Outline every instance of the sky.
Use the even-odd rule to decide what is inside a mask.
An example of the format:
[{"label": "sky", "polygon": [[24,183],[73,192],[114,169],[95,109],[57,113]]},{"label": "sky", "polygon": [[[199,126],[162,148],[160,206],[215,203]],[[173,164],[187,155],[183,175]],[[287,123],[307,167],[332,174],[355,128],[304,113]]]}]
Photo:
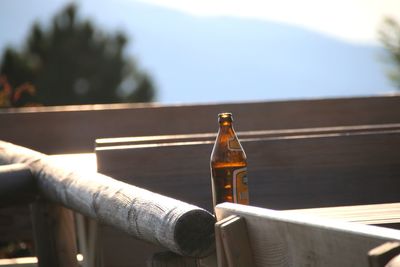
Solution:
[{"label": "sky", "polygon": [[[77,2],[82,17],[90,19],[107,31],[121,30],[132,37],[129,43],[128,52],[138,58],[141,67],[151,72],[158,90],[157,102],[173,103],[243,101],[359,95],[391,93],[395,90],[386,77],[384,64],[379,58],[382,48],[378,35],[378,30],[387,15],[400,20],[400,0],[340,0],[332,1],[310,0],[295,1],[285,0],[276,1],[265,0],[117,0],[100,2],[95,0],[0,0],[0,52],[8,45],[19,46],[26,37],[33,21],[39,21],[44,25],[69,2]],[[232,41],[236,42],[235,51],[226,49]],[[210,65],[206,58],[211,53],[215,64]],[[242,64],[236,67],[235,59]],[[219,64],[225,60],[229,65]],[[241,92],[243,87],[247,87],[245,93]],[[292,64],[293,58],[298,66]]]},{"label": "sky", "polygon": [[[280,22],[296,25],[327,34],[347,41],[360,43],[378,43],[377,31],[385,16],[389,16],[400,19],[400,0],[337,0],[333,1],[309,0],[303,0],[299,1],[293,0],[191,0],[141,0],[144,2],[169,8],[179,10],[186,13],[199,16],[229,16],[249,18],[255,18],[264,20]],[[126,1],[135,1],[133,0],[123,0]]]},{"label": "sky", "polygon": [[[390,16],[400,20],[400,0],[336,0],[332,1],[310,0],[303,0],[299,1],[293,0],[176,0],[114,0],[115,5],[123,5],[132,2],[141,2],[146,4],[168,8],[196,16],[227,16],[258,19],[290,24],[316,31],[350,42],[379,44],[377,32],[385,16]],[[15,37],[19,36],[18,25],[38,18],[42,19],[46,17],[46,12],[56,13],[68,0],[56,0],[50,1],[34,0],[30,1],[25,9],[20,8],[23,1],[19,0],[0,0],[0,18],[3,22],[0,27],[17,27]],[[84,6],[92,5],[90,0],[71,0]],[[0,34],[0,49],[3,44]],[[43,4],[47,7],[42,8]]]}]

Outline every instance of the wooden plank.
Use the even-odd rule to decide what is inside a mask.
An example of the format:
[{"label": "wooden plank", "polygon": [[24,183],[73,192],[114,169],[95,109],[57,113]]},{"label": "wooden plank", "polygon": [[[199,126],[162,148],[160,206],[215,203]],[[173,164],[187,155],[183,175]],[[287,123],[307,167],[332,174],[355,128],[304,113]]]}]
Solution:
[{"label": "wooden plank", "polygon": [[256,266],[316,266],[333,267],[368,266],[368,251],[388,241],[400,241],[400,231],[380,227],[343,222],[335,220],[329,220],[317,217],[294,215],[283,212],[229,203],[224,203],[216,206],[216,214],[218,221],[231,215],[236,215],[245,218],[250,242]]},{"label": "wooden plank", "polygon": [[217,226],[220,230],[224,253],[229,267],[241,267],[254,266],[254,262],[251,248],[247,232],[247,228],[245,219],[236,215],[235,217]]},{"label": "wooden plank", "polygon": [[[395,130],[400,130],[400,124],[396,123],[394,124],[357,125],[347,126],[317,127],[313,128],[286,129],[270,130],[248,131],[240,131],[236,133],[241,140],[278,137],[299,136],[325,134],[343,134],[369,132],[377,132]],[[136,145],[150,145],[168,143],[215,141],[217,134],[216,132],[212,133],[179,134],[169,135],[141,136],[112,138],[104,138],[96,139],[96,150],[107,149],[114,149],[120,146],[129,147]]]},{"label": "wooden plank", "polygon": [[[340,134],[325,134],[242,140],[242,144],[248,156],[248,165],[250,196],[250,201],[252,205],[277,209],[289,209],[398,202],[399,198],[398,189],[400,185],[400,148],[400,130],[378,132],[363,132]],[[189,142],[178,143],[143,145],[128,147],[101,148],[96,151],[99,171],[130,183],[195,204],[207,209],[211,210],[211,200],[209,162],[213,142]]]},{"label": "wooden plank", "polygon": [[225,253],[221,230],[221,225],[231,220],[237,218],[235,217],[237,216],[233,215],[225,218],[215,223],[215,232],[216,246],[217,266],[220,267],[228,267],[227,258]]},{"label": "wooden plank", "polygon": [[[234,113],[236,130],[245,131],[321,127],[396,123],[400,123],[400,96],[381,96],[379,97],[368,97],[306,100],[264,102],[228,103],[222,103],[198,105],[123,104],[117,105],[105,105],[8,109],[0,109],[0,124],[2,128],[0,139],[11,142],[50,154],[56,154],[86,152],[92,152],[95,139],[116,137],[171,134],[209,133],[217,131],[216,115],[221,112],[229,111]],[[28,131],[30,138],[25,138]]]}]

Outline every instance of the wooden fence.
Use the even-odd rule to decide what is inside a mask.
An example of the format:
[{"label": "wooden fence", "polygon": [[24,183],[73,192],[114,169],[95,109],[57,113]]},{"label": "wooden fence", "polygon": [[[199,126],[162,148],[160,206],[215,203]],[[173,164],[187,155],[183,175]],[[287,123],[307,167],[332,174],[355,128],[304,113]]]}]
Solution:
[{"label": "wooden fence", "polygon": [[[0,138],[47,153],[93,152],[95,145],[99,171],[122,181],[211,210],[209,158],[217,129],[216,114],[223,111],[234,112],[236,129],[249,158],[249,176],[252,205],[276,209],[292,209],[338,205],[368,204],[400,201],[398,195],[400,168],[400,143],[400,96],[376,97],[222,104],[186,106],[134,105],[108,105],[60,108],[61,107],[10,110],[0,110]],[[102,225],[100,229],[105,266],[140,266],[152,253],[159,251],[160,247],[130,239],[124,233]],[[119,255],[115,255],[115,246],[119,246]],[[137,254],[132,254],[132,249],[137,250]]]}]

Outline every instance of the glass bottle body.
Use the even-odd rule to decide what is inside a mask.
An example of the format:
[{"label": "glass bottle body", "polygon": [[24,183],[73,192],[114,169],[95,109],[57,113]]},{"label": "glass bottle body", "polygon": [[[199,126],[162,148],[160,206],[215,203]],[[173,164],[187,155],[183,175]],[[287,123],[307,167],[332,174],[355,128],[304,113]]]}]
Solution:
[{"label": "glass bottle body", "polygon": [[219,115],[219,130],[211,156],[210,162],[212,187],[213,203],[214,207],[218,204],[224,202],[230,202],[248,205],[249,203],[247,172],[247,160],[246,155],[237,137],[232,125],[232,115],[229,113],[223,113]]}]

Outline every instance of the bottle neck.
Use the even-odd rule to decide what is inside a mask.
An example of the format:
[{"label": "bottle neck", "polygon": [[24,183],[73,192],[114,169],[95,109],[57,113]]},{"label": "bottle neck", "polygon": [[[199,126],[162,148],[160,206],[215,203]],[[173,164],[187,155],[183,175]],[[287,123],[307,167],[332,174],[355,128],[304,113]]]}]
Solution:
[{"label": "bottle neck", "polygon": [[232,125],[233,121],[232,114],[230,113],[220,113],[218,116],[219,128],[220,128],[219,132],[223,134],[231,134],[233,133],[233,129]]},{"label": "bottle neck", "polygon": [[228,130],[233,128],[233,126],[231,122],[220,122],[219,125],[220,129],[224,130]]},{"label": "bottle neck", "polygon": [[232,122],[227,121],[223,121],[219,123],[220,127],[232,127]]}]

